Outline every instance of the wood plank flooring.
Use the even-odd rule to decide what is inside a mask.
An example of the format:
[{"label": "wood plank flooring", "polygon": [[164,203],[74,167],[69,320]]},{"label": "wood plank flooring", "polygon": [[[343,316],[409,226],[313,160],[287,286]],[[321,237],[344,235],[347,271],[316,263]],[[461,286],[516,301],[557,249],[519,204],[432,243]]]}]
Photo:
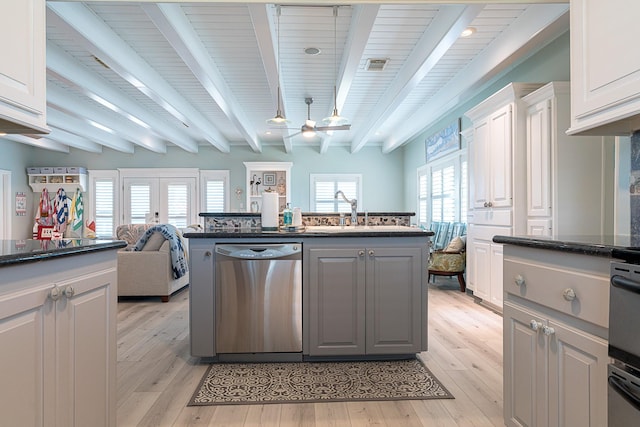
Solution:
[{"label": "wood plank flooring", "polygon": [[169,303],[161,303],[159,299],[131,299],[118,302],[118,399],[117,418],[119,427],[140,426],[158,427],[165,426],[310,426],[314,427],[407,426],[449,427],[458,426],[503,426],[502,413],[502,317],[475,302],[473,297],[458,291],[457,281],[438,277],[438,285],[429,284],[429,350],[420,354],[428,367],[456,398],[445,400],[248,405],[234,405],[213,407],[186,407],[187,403],[208,366],[189,355],[188,314],[188,289],[173,296]]}]

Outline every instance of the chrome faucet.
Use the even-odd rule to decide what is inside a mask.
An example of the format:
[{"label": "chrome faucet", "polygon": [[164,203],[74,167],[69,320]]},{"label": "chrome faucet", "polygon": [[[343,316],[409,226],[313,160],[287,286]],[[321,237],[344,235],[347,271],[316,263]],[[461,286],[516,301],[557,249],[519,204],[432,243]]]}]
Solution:
[{"label": "chrome faucet", "polygon": [[334,199],[338,199],[340,195],[343,199],[343,200],[350,204],[351,208],[351,225],[356,226],[357,224],[357,201],[356,199],[348,200],[344,194],[341,190],[338,190],[335,194]]}]

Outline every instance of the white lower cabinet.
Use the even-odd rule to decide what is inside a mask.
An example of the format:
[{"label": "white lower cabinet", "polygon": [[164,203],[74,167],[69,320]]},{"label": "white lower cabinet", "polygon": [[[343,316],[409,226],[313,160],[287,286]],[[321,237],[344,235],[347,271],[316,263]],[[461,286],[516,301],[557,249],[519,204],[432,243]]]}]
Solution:
[{"label": "white lower cabinet", "polygon": [[608,268],[610,259],[606,258],[505,245],[504,260],[504,276],[505,298],[503,307],[504,407],[504,421],[508,427],[599,427],[607,425],[607,366],[609,362],[607,337],[608,317]]},{"label": "white lower cabinet", "polygon": [[505,423],[509,426],[541,426],[592,427],[605,426],[607,422],[606,412],[607,384],[606,370],[608,361],[607,344],[605,340],[552,320],[543,315],[507,301],[504,305],[504,314]]},{"label": "white lower cabinet", "polygon": [[511,229],[507,227],[493,227],[470,224],[467,233],[467,252],[469,267],[467,274],[467,280],[473,290],[475,296],[490,304],[498,309],[502,309],[503,295],[503,245],[492,241],[493,235],[511,235]]},{"label": "white lower cabinet", "polygon": [[[62,427],[115,426],[116,384],[115,370],[116,358],[116,271],[114,250],[112,263],[96,265],[108,267],[90,273],[85,267],[82,275],[50,282],[43,276],[41,280],[30,280],[29,266],[24,266],[24,275],[33,286],[21,287],[0,296],[0,376],[4,385],[0,388],[0,426],[57,426]],[[63,261],[46,261],[38,264],[58,263]]]},{"label": "white lower cabinet", "polygon": [[426,344],[426,332],[423,328],[423,319],[426,315],[426,295],[423,291],[425,247],[362,247],[311,248],[306,254],[305,259],[309,274],[309,303],[308,312],[309,342],[309,356],[390,354],[408,354],[420,352]]}]

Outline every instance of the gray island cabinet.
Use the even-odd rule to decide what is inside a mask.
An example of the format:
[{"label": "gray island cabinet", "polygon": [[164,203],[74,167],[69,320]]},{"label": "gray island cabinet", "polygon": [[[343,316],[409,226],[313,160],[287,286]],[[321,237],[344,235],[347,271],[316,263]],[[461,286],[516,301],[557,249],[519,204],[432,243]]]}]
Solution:
[{"label": "gray island cabinet", "polygon": [[423,311],[426,317],[426,292],[423,296],[423,274],[422,261],[425,256],[420,246],[405,245],[401,240],[382,245],[377,239],[370,239],[359,244],[336,239],[320,242],[312,242],[305,246],[304,268],[306,280],[305,292],[308,296],[304,319],[308,329],[308,342],[306,346],[309,356],[404,354],[416,353],[426,349],[426,333],[423,341]]},{"label": "gray island cabinet", "polygon": [[432,233],[409,227],[387,227],[381,226],[344,229],[338,227],[308,228],[304,233],[264,232],[257,230],[222,231],[199,233],[188,233],[190,252],[190,318],[191,352],[193,356],[218,358],[229,361],[229,356],[216,352],[216,245],[232,244],[272,244],[285,243],[302,244],[302,350],[297,357],[301,359],[331,359],[405,357],[427,349],[427,262],[429,254],[429,238]]}]

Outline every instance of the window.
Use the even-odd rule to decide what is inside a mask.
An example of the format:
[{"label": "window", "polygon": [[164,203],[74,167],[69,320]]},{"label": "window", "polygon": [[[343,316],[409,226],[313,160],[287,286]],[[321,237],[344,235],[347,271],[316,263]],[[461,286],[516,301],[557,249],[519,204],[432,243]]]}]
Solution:
[{"label": "window", "polygon": [[312,211],[324,213],[333,212],[341,212],[350,213],[351,209],[350,204],[345,201],[341,197],[337,199],[335,197],[336,191],[342,191],[348,200],[357,199],[359,208],[363,206],[362,195],[362,180],[361,175],[351,174],[311,174],[310,179],[310,206]]},{"label": "window", "polygon": [[428,227],[431,222],[466,222],[468,201],[467,166],[466,156],[463,151],[440,161],[433,162],[418,169],[418,180],[417,184],[418,200],[418,220],[420,224]]},{"label": "window", "polygon": [[217,171],[210,170],[206,171],[200,171],[200,183],[201,193],[200,210],[203,212],[223,212],[227,211],[230,203],[229,188],[229,171]]},{"label": "window", "polygon": [[96,227],[96,237],[109,239],[115,237],[115,228],[117,224],[118,206],[119,195],[118,192],[118,186],[119,178],[118,171],[112,170],[89,170],[89,190],[85,197],[87,209],[85,220],[94,220]]}]

